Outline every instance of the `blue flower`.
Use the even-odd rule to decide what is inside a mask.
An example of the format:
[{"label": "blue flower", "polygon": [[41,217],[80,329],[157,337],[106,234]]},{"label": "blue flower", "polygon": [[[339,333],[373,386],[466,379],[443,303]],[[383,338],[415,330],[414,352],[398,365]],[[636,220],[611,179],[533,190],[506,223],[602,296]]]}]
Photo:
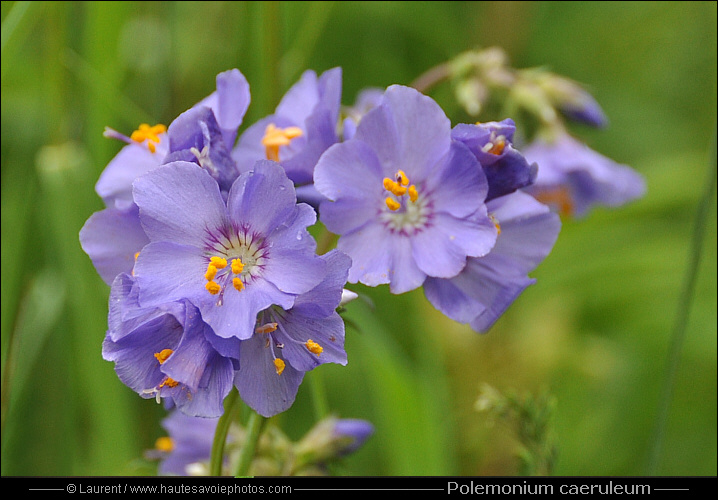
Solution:
[{"label": "blue flower", "polygon": [[562,133],[552,142],[537,140],[522,150],[528,160],[538,164],[538,173],[535,183],[525,190],[541,201],[551,206],[564,215],[585,216],[593,206],[604,206],[613,207],[620,206],[643,196],[646,190],[645,181],[641,175],[626,165],[621,165],[591,149],[586,145],[566,133]]},{"label": "blue flower", "polygon": [[214,334],[207,324],[203,322],[197,309],[185,301],[168,303],[161,306],[148,308],[140,307],[137,298],[137,289],[134,281],[128,274],[119,274],[114,282],[111,291],[107,334],[103,344],[103,358],[115,362],[115,369],[121,381],[144,398],[170,398],[176,407],[189,416],[218,417],[223,413],[223,400],[231,390],[234,371],[233,362],[215,351],[207,339]]},{"label": "blue flower", "polygon": [[311,70],[306,71],[298,82],[292,86],[282,99],[273,114],[253,124],[242,134],[232,154],[241,173],[252,169],[257,160],[266,159],[280,162],[290,179],[297,185],[311,184],[315,165],[322,153],[330,146],[338,141],[337,130],[341,97],[341,68],[335,68],[325,72],[319,77]]},{"label": "blue flower", "polygon": [[255,332],[251,339],[242,341],[240,347],[239,369],[236,373],[235,384],[243,401],[264,417],[269,417],[284,411],[292,405],[305,373],[324,363],[346,364],[347,356],[344,347],[344,323],[336,311],[342,298],[342,293],[350,264],[349,257],[336,250],[322,256],[328,268],[323,281],[311,290],[297,297],[292,308],[287,310],[276,307],[267,308],[258,315]]},{"label": "blue flower", "polygon": [[467,256],[476,257],[487,254],[496,240],[496,229],[487,214],[484,202],[488,189],[487,180],[475,157],[465,145],[452,139],[450,122],[439,106],[431,99],[408,87],[392,86],[386,90],[381,104],[363,116],[352,139],[333,146],[322,155],[315,170],[315,187],[328,200],[320,205],[320,219],[332,233],[341,235],[336,246],[354,260],[347,280],[373,286],[389,282],[392,293],[401,293],[420,287],[427,276],[446,278],[454,276],[464,268]]},{"label": "blue flower", "polygon": [[139,254],[134,269],[138,284],[140,304],[145,307],[186,299],[200,309],[203,318],[220,338],[248,339],[253,335],[258,313],[274,304],[289,310],[297,296],[310,290],[323,279],[325,264],[315,253],[316,243],[305,229],[317,220],[313,209],[306,204],[297,204],[293,186],[279,164],[265,160],[257,163],[254,169],[239,176],[230,189],[225,202],[217,182],[204,170],[193,163],[175,162],[162,166],[137,179],[134,184],[134,199],[140,210],[140,219],[150,242]]},{"label": "blue flower", "polygon": [[487,178],[489,189],[486,199],[487,202],[493,199],[513,192],[534,182],[537,174],[537,168],[535,164],[529,164],[522,154],[513,147],[513,137],[516,129],[513,120],[507,119],[500,122],[489,122],[477,124],[458,124],[452,130],[452,138],[465,144],[474,154],[479,162]]},{"label": "blue flower", "polygon": [[561,226],[559,217],[547,207],[520,191],[489,201],[488,209],[500,228],[500,232],[495,245],[490,253],[482,257],[468,259],[466,266],[457,276],[448,279],[428,278],[424,284],[426,298],[439,310],[455,321],[469,324],[475,331],[483,333],[487,331],[526,288],[536,281],[527,275],[549,254],[557,238]]}]

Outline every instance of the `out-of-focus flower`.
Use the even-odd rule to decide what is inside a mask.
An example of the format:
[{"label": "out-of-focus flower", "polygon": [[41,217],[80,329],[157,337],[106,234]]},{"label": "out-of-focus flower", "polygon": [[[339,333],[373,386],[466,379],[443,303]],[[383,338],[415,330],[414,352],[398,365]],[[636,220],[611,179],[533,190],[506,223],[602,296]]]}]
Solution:
[{"label": "out-of-focus flower", "polygon": [[216,181],[194,163],[176,162],[162,166],[137,179],[134,184],[134,199],[140,210],[140,218],[150,242],[139,254],[134,269],[139,289],[139,303],[145,307],[186,299],[200,309],[203,318],[221,339],[246,339],[253,336],[258,312],[275,304],[287,310],[292,307],[297,296],[312,289],[324,278],[325,262],[315,254],[316,243],[306,229],[317,220],[313,209],[305,204],[297,204],[294,188],[279,164],[265,160],[257,163],[252,171],[243,173],[233,184],[225,202]]},{"label": "out-of-focus flower", "polygon": [[518,191],[488,202],[488,210],[501,229],[495,245],[489,254],[479,258],[469,258],[463,271],[455,277],[447,279],[428,278],[424,284],[425,295],[434,306],[449,317],[461,323],[467,323],[477,332],[485,333],[527,287],[536,281],[527,275],[549,254],[557,238],[561,224],[557,215],[527,194]]},{"label": "out-of-focus flower", "polygon": [[159,307],[141,308],[137,301],[137,291],[134,280],[128,275],[120,273],[114,281],[111,291],[107,333],[103,346],[103,359],[115,362],[115,369],[121,381],[144,398],[170,398],[181,411],[189,416],[218,417],[223,413],[223,400],[231,390],[234,371],[232,361],[219,355],[207,340],[213,333],[207,324],[203,322],[198,310],[186,301],[168,303]]},{"label": "out-of-focus flower", "polygon": [[374,427],[369,421],[358,419],[342,419],[332,416],[320,421],[298,442],[295,449],[296,459],[295,469],[299,472],[309,465],[313,467],[326,464],[332,461],[350,454],[359,449],[374,432]]},{"label": "out-of-focus flower", "polygon": [[345,117],[342,123],[342,136],[344,140],[352,139],[356,131],[356,128],[363,117],[372,109],[378,106],[381,102],[384,93],[384,89],[371,87],[361,90],[358,95],[353,106],[347,106],[343,108],[343,114]]},{"label": "out-of-focus flower", "polygon": [[[608,126],[608,119],[600,106],[593,96],[572,80],[544,71],[533,71],[529,73],[535,76],[534,80],[545,93],[552,104],[565,116],[573,121],[600,128]],[[528,70],[524,74],[529,74]]]},{"label": "out-of-focus flower", "polygon": [[487,254],[496,240],[496,229],[487,214],[484,202],[488,189],[487,180],[475,157],[464,144],[451,140],[450,122],[439,106],[430,98],[408,87],[390,86],[385,93],[381,104],[363,117],[352,139],[333,146],[322,155],[315,171],[315,187],[327,200],[320,205],[320,218],[329,230],[340,235],[337,247],[353,259],[348,281],[372,286],[389,283],[392,293],[401,293],[420,287],[428,276],[447,278],[457,275],[464,267],[467,256],[477,257]]},{"label": "out-of-focus flower", "polygon": [[160,475],[195,476],[209,474],[209,463],[214,436],[219,418],[208,418],[190,417],[178,411],[172,411],[162,422],[162,427],[167,431],[168,435],[157,439],[152,455],[157,456],[161,459],[158,471]]},{"label": "out-of-focus flower", "polygon": [[487,202],[493,199],[513,192],[534,182],[537,173],[536,164],[529,164],[522,154],[513,146],[513,139],[516,128],[512,119],[506,119],[500,122],[488,122],[476,124],[457,124],[452,130],[452,138],[461,142],[468,146],[479,162],[487,178],[489,189],[486,199]]},{"label": "out-of-focus flower", "polygon": [[269,417],[286,410],[292,405],[305,373],[324,363],[330,362],[346,365],[347,357],[344,347],[344,323],[336,311],[341,301],[343,288],[351,262],[347,256],[335,250],[321,257],[326,263],[327,271],[324,280],[311,290],[297,297],[292,308],[287,311],[274,306],[259,313],[253,338],[241,342],[240,349],[239,368],[235,377],[235,384],[243,401],[264,417]]},{"label": "out-of-focus flower", "polygon": [[341,68],[334,68],[325,72],[319,78],[311,69],[305,72],[297,83],[292,86],[282,99],[273,114],[262,119],[250,126],[242,135],[232,153],[240,172],[251,170],[256,161],[262,159],[277,161],[282,165],[290,179],[297,185],[311,184],[314,168],[318,159],[327,148],[338,141],[337,130],[339,118],[342,79]]},{"label": "out-of-focus flower", "polygon": [[646,187],[644,178],[638,173],[628,166],[619,164],[593,150],[567,133],[561,133],[552,142],[537,140],[522,150],[528,160],[538,164],[538,173],[535,184],[525,189],[540,201],[549,205],[564,215],[583,216],[594,206],[618,207],[645,195]]}]

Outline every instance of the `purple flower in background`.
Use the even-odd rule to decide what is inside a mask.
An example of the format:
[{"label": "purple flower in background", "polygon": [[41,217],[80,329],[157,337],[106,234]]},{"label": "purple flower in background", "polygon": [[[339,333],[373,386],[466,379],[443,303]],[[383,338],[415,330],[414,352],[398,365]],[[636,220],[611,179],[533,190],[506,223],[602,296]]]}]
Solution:
[{"label": "purple flower in background", "polygon": [[323,279],[325,264],[315,253],[316,243],[305,229],[316,221],[316,215],[309,205],[296,203],[294,188],[279,164],[265,160],[256,163],[254,170],[243,173],[233,184],[225,202],[217,182],[204,170],[193,163],[176,162],[162,166],[137,179],[134,184],[134,199],[140,210],[140,219],[150,242],[139,254],[134,270],[139,288],[139,303],[145,307],[186,299],[200,309],[203,318],[221,339],[247,339],[253,335],[258,313],[274,304],[289,310],[297,296],[310,290]]},{"label": "purple flower in background", "polygon": [[477,124],[459,124],[454,127],[451,134],[452,138],[465,144],[476,157],[486,175],[489,186],[489,190],[486,201],[511,193],[534,182],[537,174],[536,164],[529,164],[522,154],[512,146],[513,138],[516,129],[513,120],[507,119],[500,122],[489,122]]},{"label": "purple flower in background", "polygon": [[289,178],[297,185],[311,184],[315,165],[322,153],[330,146],[338,141],[337,130],[341,97],[341,85],[342,81],[341,68],[335,68],[325,72],[319,77],[311,70],[306,71],[298,82],[290,88],[281,100],[274,113],[252,125],[242,134],[232,154],[241,173],[250,170],[258,159],[267,159],[279,162],[284,168]]},{"label": "purple flower in background", "polygon": [[566,117],[573,121],[594,127],[602,128],[608,125],[608,119],[600,106],[593,96],[585,90],[577,83],[569,79],[550,73],[538,73],[536,82],[545,92],[551,103]]},{"label": "purple flower in background", "polygon": [[525,289],[536,281],[527,276],[551,251],[560,230],[560,219],[556,214],[527,194],[518,191],[488,202],[488,209],[499,225],[500,231],[496,244],[489,254],[479,258],[469,258],[463,272],[450,279],[428,278],[423,287],[428,300],[439,310],[455,321],[469,324],[477,332],[485,333]]},{"label": "purple flower in background", "polygon": [[526,147],[523,151],[527,159],[538,164],[538,173],[535,183],[525,190],[541,201],[553,207],[564,215],[583,216],[593,207],[597,205],[612,207],[620,206],[643,196],[646,190],[645,181],[642,176],[628,166],[619,164],[591,149],[583,143],[563,132],[554,142],[536,141]]},{"label": "purple flower in background", "polygon": [[329,230],[340,235],[337,246],[354,260],[347,280],[372,286],[389,283],[392,293],[401,293],[420,287],[427,276],[446,278],[454,276],[464,268],[467,256],[478,257],[490,252],[496,238],[496,229],[487,214],[484,202],[488,189],[487,180],[475,157],[465,145],[451,139],[450,122],[439,106],[430,98],[408,87],[392,86],[386,90],[381,104],[363,117],[352,139],[333,146],[322,155],[315,171],[315,187],[328,200],[320,205],[320,218]]},{"label": "purple flower in background", "polygon": [[347,117],[343,119],[342,128],[342,135],[344,140],[351,139],[354,135],[357,127],[362,117],[372,109],[380,105],[385,89],[369,87],[360,91],[354,105],[345,107],[342,113]]},{"label": "purple flower in background", "polygon": [[121,381],[144,398],[170,398],[180,411],[190,416],[217,417],[223,413],[223,400],[231,390],[234,371],[232,361],[219,355],[207,340],[213,333],[207,324],[203,322],[198,310],[186,301],[169,303],[159,307],[143,308],[138,305],[136,284],[129,275],[121,274],[116,278],[111,291],[107,334],[103,344],[103,358],[115,362],[115,369]]},{"label": "purple flower in background", "polygon": [[173,475],[180,476],[207,475],[213,440],[219,418],[201,418],[188,416],[178,411],[172,411],[162,422],[162,427],[167,431],[168,435],[158,439],[154,451],[159,451],[162,459],[159,466],[159,474],[164,476]]},{"label": "purple flower in background", "polygon": [[320,257],[326,262],[327,271],[324,280],[311,290],[297,297],[292,308],[287,310],[272,306],[258,314],[254,336],[250,339],[241,341],[239,369],[236,373],[235,382],[243,401],[264,417],[270,417],[288,409],[294,401],[305,372],[310,371],[320,364],[331,362],[346,365],[347,357],[344,347],[344,322],[335,310],[341,302],[343,289],[351,262],[349,258],[341,252],[334,250]]},{"label": "purple flower in background", "polygon": [[371,436],[374,432],[374,427],[369,421],[358,419],[342,419],[330,416],[317,423],[297,444],[295,452],[298,464],[307,463],[322,466],[332,461],[346,456],[358,450]]}]

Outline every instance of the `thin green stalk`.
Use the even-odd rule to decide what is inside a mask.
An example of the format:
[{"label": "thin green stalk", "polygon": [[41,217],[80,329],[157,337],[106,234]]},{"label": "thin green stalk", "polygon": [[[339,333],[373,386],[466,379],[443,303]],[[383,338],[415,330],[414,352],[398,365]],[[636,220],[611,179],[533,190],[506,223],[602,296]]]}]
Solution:
[{"label": "thin green stalk", "polygon": [[673,331],[659,406],[657,419],[652,438],[652,447],[647,468],[647,475],[652,476],[657,474],[669,411],[687,326],[689,313],[694,295],[695,287],[705,235],[706,224],[711,205],[711,201],[715,193],[717,164],[716,157],[716,138],[714,133],[712,160],[709,164],[710,169],[705,191],[696,212],[690,252],[688,266]]},{"label": "thin green stalk", "polygon": [[322,374],[315,369],[309,375],[309,380],[312,394],[313,406],[316,420],[320,420],[328,416],[329,413],[325,387],[321,375]]},{"label": "thin green stalk", "polygon": [[224,412],[218,422],[212,446],[210,461],[210,476],[221,476],[223,463],[224,449],[229,428],[236,412],[238,399],[239,400],[237,389],[233,389],[224,401]]},{"label": "thin green stalk", "polygon": [[235,477],[245,477],[248,475],[263,426],[267,419],[254,411],[251,411],[246,427],[246,432],[244,442],[239,457],[236,474]]}]

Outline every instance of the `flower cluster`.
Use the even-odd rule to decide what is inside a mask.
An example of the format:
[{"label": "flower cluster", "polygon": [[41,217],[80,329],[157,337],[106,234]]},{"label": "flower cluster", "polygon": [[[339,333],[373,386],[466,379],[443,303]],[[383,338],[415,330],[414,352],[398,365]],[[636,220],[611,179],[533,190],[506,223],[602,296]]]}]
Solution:
[{"label": "flower cluster", "polygon": [[[538,200],[544,178],[552,178],[554,160],[533,146],[522,153],[515,140],[515,121],[452,124],[437,102],[412,87],[393,85],[383,90],[367,89],[352,108],[341,108],[341,71],[338,67],[319,75],[310,70],[286,93],[273,114],[239,131],[250,102],[249,84],[237,69],[218,74],[216,92],[176,118],[168,127],[143,125],[128,137],[108,128],[105,135],[127,143],[103,172],[95,188],[107,207],[91,216],[80,233],[81,245],[111,289],[107,332],[103,347],[104,358],[113,362],[120,379],[144,398],[162,399],[188,416],[219,417],[224,399],[235,386],[244,402],[264,417],[276,415],[291,407],[305,373],[324,363],[346,364],[344,323],[336,308],[352,293],[344,288],[347,283],[375,286],[387,284],[395,295],[421,288],[429,302],[448,317],[485,333],[534,280],[527,275],[550,253],[560,229],[560,216]],[[625,172],[605,165],[586,170],[606,183],[589,194],[604,202],[618,204],[639,194]],[[308,229],[319,221],[325,230],[338,236],[335,249],[319,248]],[[574,99],[573,114],[597,116],[593,100]],[[568,144],[557,161],[576,162],[583,156]],[[581,193],[588,193],[586,174],[567,173]]]},{"label": "flower cluster", "polygon": [[[265,155],[248,165],[239,161],[257,129],[248,130],[236,146],[238,131],[250,101],[249,84],[237,69],[218,74],[216,91],[173,121],[168,127],[143,125],[128,137],[108,128],[105,135],[127,143],[103,172],[95,188],[107,207],[91,216],[80,232],[80,241],[102,278],[111,286],[107,334],[103,346],[103,357],[114,362],[119,379],[143,397],[163,400],[190,416],[217,417],[223,413],[223,400],[235,386],[246,403],[266,418],[291,407],[305,373],[324,363],[346,364],[343,322],[337,313],[351,260],[337,249],[319,256],[307,228],[316,222],[316,212],[307,204],[298,202],[294,184],[289,176],[305,167],[288,168],[279,159],[303,164],[312,161],[325,141],[336,141],[336,135],[325,139],[321,134],[334,119],[328,108],[338,109],[340,74],[336,69],[318,78],[309,71],[286,97],[277,116],[267,120],[263,135],[256,141],[265,145]],[[284,154],[290,145],[293,154]],[[306,99],[313,91],[316,99]]]}]

